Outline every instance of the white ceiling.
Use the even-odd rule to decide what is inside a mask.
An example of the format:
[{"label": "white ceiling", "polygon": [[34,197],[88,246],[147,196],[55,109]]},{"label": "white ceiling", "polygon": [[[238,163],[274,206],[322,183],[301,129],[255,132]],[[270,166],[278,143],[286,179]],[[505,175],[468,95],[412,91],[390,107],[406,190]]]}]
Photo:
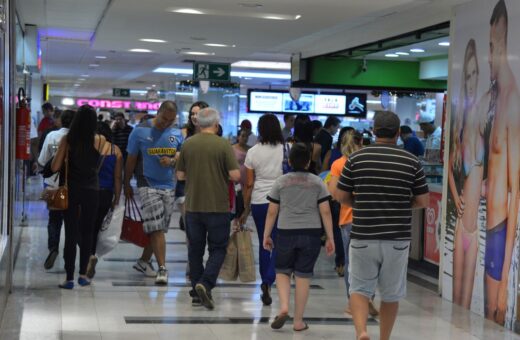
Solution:
[{"label": "white ceiling", "polygon": [[[182,62],[186,59],[231,62],[238,60],[259,60],[288,61],[291,53],[300,53],[305,57],[324,54],[394,36],[449,20],[452,6],[468,0],[219,0],[87,0],[17,0],[17,10],[22,23],[38,25],[42,37],[43,59],[42,77],[51,84],[51,90],[53,95],[67,95],[100,96],[111,92],[112,87],[126,87],[139,90],[156,83],[160,87],[170,86],[177,78],[172,75],[152,73],[159,66],[190,68],[191,64]],[[214,13],[214,15],[199,15],[172,13],[166,10],[172,8],[193,8]],[[260,19],[252,16],[263,14],[301,16],[299,20],[284,21]],[[253,80],[241,80],[254,86],[264,84],[287,85],[288,81]],[[190,50],[216,53],[212,56],[196,57],[179,53]],[[237,45],[226,48],[205,47],[202,43],[220,43]],[[163,39],[169,42],[164,44],[139,42],[141,38]],[[83,73],[90,75],[77,89],[72,86]],[[150,48],[154,53],[139,53],[127,52],[133,48]],[[240,7],[239,2],[251,4],[262,4],[260,8]],[[91,63],[99,63],[99,68],[88,68]],[[94,59],[97,55],[107,56],[104,60]],[[191,38],[206,38],[201,42]]]},{"label": "white ceiling", "polygon": [[[450,41],[449,37],[443,37],[445,38],[440,38],[413,44],[405,46],[399,48],[395,48],[366,55],[366,59],[392,60],[407,61],[416,61],[425,58],[445,56],[448,58],[449,47],[439,45],[440,42],[448,42]],[[396,58],[389,58],[384,56],[387,54],[393,54],[401,52],[409,53],[408,57],[400,55],[400,56]],[[422,49],[426,52],[420,53],[412,53],[410,50],[412,49]]]}]

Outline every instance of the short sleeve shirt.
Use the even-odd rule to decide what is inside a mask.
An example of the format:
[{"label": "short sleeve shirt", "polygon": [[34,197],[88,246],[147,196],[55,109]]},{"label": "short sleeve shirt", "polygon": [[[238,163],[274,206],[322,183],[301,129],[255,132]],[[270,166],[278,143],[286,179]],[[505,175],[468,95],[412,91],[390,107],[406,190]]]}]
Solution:
[{"label": "short sleeve shirt", "polygon": [[411,240],[412,197],[428,193],[428,187],[422,166],[417,158],[408,152],[399,148],[395,145],[375,144],[366,147],[350,156],[343,170],[337,188],[354,194],[353,211],[353,221],[351,235],[351,239],[392,240]]},{"label": "short sleeve shirt", "polygon": [[159,130],[153,126],[152,120],[149,120],[147,124],[143,124],[135,128],[130,135],[128,143],[127,150],[129,155],[137,156],[141,153],[143,161],[143,175],[149,187],[160,189],[174,189],[174,171],[172,167],[164,167],[160,164],[160,160],[163,156],[174,157],[181,147],[183,139],[180,129],[176,128],[167,128],[163,130]]},{"label": "short sleeve shirt", "polygon": [[233,148],[227,140],[213,134],[203,133],[198,133],[187,140],[184,145],[177,166],[177,170],[186,173],[186,211],[191,212],[216,213],[230,212],[229,197],[229,171],[234,170],[238,170],[239,166],[234,154]]},{"label": "short sleeve shirt", "polygon": [[[342,204],[340,209],[339,226],[353,223],[352,222],[352,209],[348,206]],[[330,172],[332,176],[339,178],[344,167],[346,163],[347,159],[344,155],[342,157],[333,162]]]},{"label": "short sleeve shirt", "polygon": [[274,183],[269,193],[268,198],[269,201],[280,205],[280,210],[278,220],[278,229],[283,230],[296,230],[321,229],[321,222],[318,204],[331,199],[331,196],[322,180],[316,175],[306,172],[292,172],[278,178]]},{"label": "short sleeve shirt", "polygon": [[248,150],[244,164],[246,168],[254,170],[255,174],[255,179],[251,201],[252,204],[268,204],[267,196],[276,179],[283,175],[282,164],[284,155],[283,146],[282,144],[273,145],[267,144],[257,144]]}]

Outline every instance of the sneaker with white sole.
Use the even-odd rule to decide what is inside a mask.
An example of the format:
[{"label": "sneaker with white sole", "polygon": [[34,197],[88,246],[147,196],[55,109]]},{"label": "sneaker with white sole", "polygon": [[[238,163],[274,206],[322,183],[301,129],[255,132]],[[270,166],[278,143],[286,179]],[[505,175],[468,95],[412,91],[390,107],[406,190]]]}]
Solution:
[{"label": "sneaker with white sole", "polygon": [[142,273],[147,277],[155,277],[158,275],[157,274],[151,262],[147,262],[140,260],[138,260],[133,266],[134,269]]},{"label": "sneaker with white sole", "polygon": [[158,271],[157,274],[155,281],[155,284],[160,285],[166,285],[168,282],[168,272],[164,266],[160,266]]}]

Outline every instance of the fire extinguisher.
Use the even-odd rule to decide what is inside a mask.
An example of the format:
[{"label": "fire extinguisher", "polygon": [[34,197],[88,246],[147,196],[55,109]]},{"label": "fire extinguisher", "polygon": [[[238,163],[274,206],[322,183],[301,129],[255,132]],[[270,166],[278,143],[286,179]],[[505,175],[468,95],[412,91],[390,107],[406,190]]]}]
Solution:
[{"label": "fire extinguisher", "polygon": [[16,159],[21,160],[29,160],[31,155],[30,152],[30,141],[31,119],[30,111],[27,105],[27,102],[25,90],[23,88],[19,88],[18,93],[18,107],[16,111]]}]

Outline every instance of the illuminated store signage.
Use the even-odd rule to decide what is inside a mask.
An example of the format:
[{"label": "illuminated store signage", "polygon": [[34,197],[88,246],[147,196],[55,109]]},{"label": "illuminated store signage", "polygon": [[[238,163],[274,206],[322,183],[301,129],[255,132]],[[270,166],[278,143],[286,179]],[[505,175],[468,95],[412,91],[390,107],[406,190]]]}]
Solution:
[{"label": "illuminated store signage", "polygon": [[139,101],[118,100],[100,99],[90,99],[82,98],[76,100],[76,105],[81,106],[87,104],[97,109],[126,109],[149,110],[158,110],[161,104],[160,102],[156,103]]}]

